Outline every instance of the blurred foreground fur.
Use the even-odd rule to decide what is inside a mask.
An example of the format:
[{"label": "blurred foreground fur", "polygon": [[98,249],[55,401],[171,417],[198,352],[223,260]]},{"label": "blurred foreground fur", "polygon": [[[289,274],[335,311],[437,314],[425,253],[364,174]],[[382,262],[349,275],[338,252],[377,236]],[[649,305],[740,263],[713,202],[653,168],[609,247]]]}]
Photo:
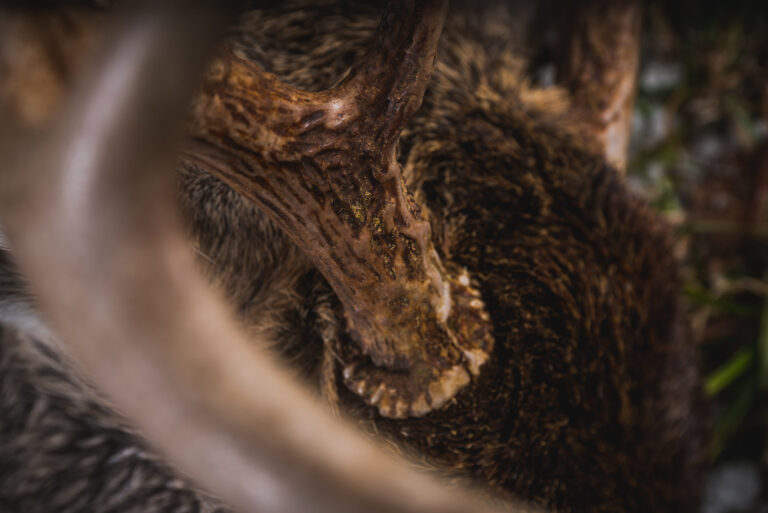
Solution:
[{"label": "blurred foreground fur", "polygon": [[[697,511],[706,464],[707,416],[699,381],[697,357],[679,300],[679,277],[666,227],[624,188],[621,177],[599,157],[569,113],[568,97],[558,89],[538,90],[525,83],[519,40],[510,13],[496,8],[470,16],[456,8],[447,23],[437,64],[425,100],[400,142],[400,160],[410,189],[428,209],[438,248],[478,277],[495,326],[496,349],[481,376],[444,408],[418,419],[382,419],[336,380],[332,342],[343,327],[332,292],[307,257],[260,212],[212,176],[195,167],[180,168],[181,203],[203,265],[250,330],[274,342],[275,350],[333,405],[361,419],[361,425],[401,444],[402,450],[445,473],[482,484],[495,492],[531,499],[557,511]],[[224,510],[181,479],[149,450],[74,371],[50,334],[30,322],[32,310],[5,251],[0,262],[0,413],[0,511],[49,512],[112,511],[175,512]],[[363,51],[382,11],[376,6],[295,3],[248,14],[233,36],[242,52],[288,83],[312,91],[332,86]],[[51,83],[68,83],[67,56],[57,55],[59,73]],[[78,32],[78,21],[64,29]]]}]

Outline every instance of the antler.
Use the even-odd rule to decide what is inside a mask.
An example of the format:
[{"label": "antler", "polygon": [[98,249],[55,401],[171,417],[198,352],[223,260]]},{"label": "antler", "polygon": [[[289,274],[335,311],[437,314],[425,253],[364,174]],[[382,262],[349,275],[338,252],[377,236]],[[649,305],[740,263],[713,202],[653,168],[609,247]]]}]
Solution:
[{"label": "antler", "polygon": [[569,40],[562,46],[568,50],[563,60],[563,82],[573,93],[575,107],[580,110],[589,129],[602,149],[607,161],[621,171],[625,171],[631,127],[639,55],[642,8],[638,0],[591,0],[568,5],[565,18]]},{"label": "antler", "polygon": [[332,418],[238,330],[220,300],[199,276],[171,205],[174,136],[179,134],[188,96],[203,62],[201,56],[212,40],[215,12],[193,3],[173,8],[162,2],[150,3],[130,16],[124,16],[103,45],[104,52],[89,79],[81,83],[49,132],[27,136],[22,145],[13,131],[0,138],[5,163],[0,190],[0,211],[9,242],[57,334],[70,344],[98,384],[156,445],[200,482],[242,510],[263,512],[310,511],[431,512],[502,511],[485,505],[475,497],[441,485],[392,458],[342,422]]},{"label": "antler", "polygon": [[216,175],[262,207],[314,261],[342,300],[351,341],[341,341],[337,351],[344,364],[343,374],[346,384],[387,417],[419,416],[442,405],[470,381],[489,356],[493,343],[488,315],[466,272],[443,265],[433,245],[429,221],[406,189],[396,157],[398,135],[413,112],[419,108],[433,65],[447,5],[444,0],[391,1],[366,56],[339,85],[325,92],[310,93],[282,84],[277,78],[230,51],[216,62],[197,102],[192,128],[195,143],[186,151],[187,158]]}]

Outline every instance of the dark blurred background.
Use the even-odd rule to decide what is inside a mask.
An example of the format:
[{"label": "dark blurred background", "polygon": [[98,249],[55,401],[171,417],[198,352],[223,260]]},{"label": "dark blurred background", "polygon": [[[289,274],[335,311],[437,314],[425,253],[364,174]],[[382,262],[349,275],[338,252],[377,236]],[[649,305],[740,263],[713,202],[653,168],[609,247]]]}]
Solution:
[{"label": "dark blurred background", "polygon": [[768,27],[767,4],[729,1],[710,6],[697,2],[647,2],[628,178],[632,188],[651,202],[675,227],[679,251],[685,262],[686,294],[706,374],[706,388],[717,407],[712,455],[716,463],[708,484],[704,513],[749,512],[768,513],[768,303]]}]

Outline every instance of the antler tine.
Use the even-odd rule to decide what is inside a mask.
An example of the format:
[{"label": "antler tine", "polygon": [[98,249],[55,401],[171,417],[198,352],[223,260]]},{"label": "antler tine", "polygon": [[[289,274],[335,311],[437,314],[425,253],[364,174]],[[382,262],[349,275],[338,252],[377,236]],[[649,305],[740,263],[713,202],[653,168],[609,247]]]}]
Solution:
[{"label": "antler tine", "polygon": [[337,351],[344,365],[345,384],[387,417],[419,416],[444,404],[469,382],[487,359],[493,345],[488,316],[466,273],[443,266],[431,239],[431,228],[422,211],[407,192],[395,156],[398,137],[408,119],[421,103],[433,65],[446,8],[444,0],[390,1],[370,49],[346,80],[326,92],[308,93],[288,86],[250,62],[228,53],[216,64],[197,102],[192,127],[194,142],[186,152],[187,158],[215,174],[264,209],[313,260],[343,301],[350,340],[341,340]]},{"label": "antler tine", "polygon": [[401,0],[389,2],[366,56],[351,71],[349,77],[334,89],[333,95],[345,97],[372,110],[367,119],[382,124],[381,128],[377,130],[378,144],[395,144],[406,122],[421,104],[434,64],[447,8],[447,0],[410,1]]},{"label": "antler tine", "polygon": [[473,497],[441,485],[390,457],[345,424],[332,418],[245,338],[196,269],[193,258],[180,232],[170,201],[173,148],[167,134],[178,134],[185,107],[185,97],[202,62],[200,56],[213,33],[208,9],[168,9],[158,4],[147,3],[134,16],[122,18],[94,75],[80,86],[50,134],[12,154],[17,160],[6,165],[0,189],[0,212],[12,248],[50,321],[90,371],[96,382],[154,443],[198,481],[243,511],[276,512],[498,512]]},{"label": "antler tine", "polygon": [[562,59],[563,75],[561,82],[572,91],[575,106],[583,116],[589,135],[595,139],[607,160],[623,173],[626,169],[640,48],[640,31],[642,16],[642,4],[637,0],[590,0],[569,6],[566,17],[567,51]]}]

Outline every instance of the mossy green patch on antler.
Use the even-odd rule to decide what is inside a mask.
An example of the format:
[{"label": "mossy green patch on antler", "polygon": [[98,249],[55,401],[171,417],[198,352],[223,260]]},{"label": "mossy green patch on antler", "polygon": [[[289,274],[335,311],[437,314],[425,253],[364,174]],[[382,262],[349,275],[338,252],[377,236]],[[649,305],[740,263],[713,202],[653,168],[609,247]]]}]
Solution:
[{"label": "mossy green patch on antler", "polygon": [[369,404],[377,406],[381,414],[390,417],[421,416],[442,405],[479,373],[493,346],[489,317],[466,272],[443,265],[433,245],[430,225],[403,183],[401,168],[394,155],[403,126],[420,105],[432,69],[445,13],[445,2],[436,0],[390,2],[368,52],[337,87],[317,94],[294,89],[230,51],[214,64],[196,104],[192,124],[192,139],[187,158],[215,174],[264,209],[314,261],[338,295],[344,307],[348,333],[337,343],[336,352],[342,363],[345,383]]}]

